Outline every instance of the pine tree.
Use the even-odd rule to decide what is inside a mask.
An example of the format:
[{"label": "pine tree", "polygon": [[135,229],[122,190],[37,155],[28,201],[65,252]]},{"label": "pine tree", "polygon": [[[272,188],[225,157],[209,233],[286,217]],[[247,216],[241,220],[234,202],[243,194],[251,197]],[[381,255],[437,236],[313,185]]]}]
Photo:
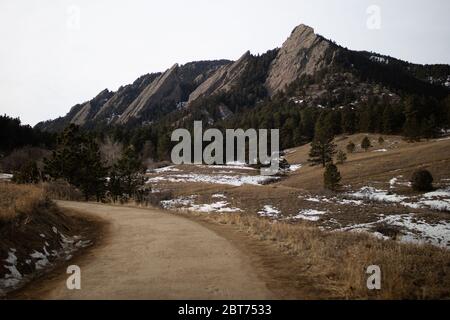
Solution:
[{"label": "pine tree", "polygon": [[341,177],[340,173],[335,164],[329,163],[326,167],[324,174],[324,186],[325,188],[333,191],[337,191],[340,185]]},{"label": "pine tree", "polygon": [[383,137],[381,135],[378,140],[378,142],[380,145],[384,145],[385,141]]},{"label": "pine tree", "polygon": [[391,134],[394,133],[395,129],[395,115],[393,110],[391,106],[387,106],[384,110],[382,117],[382,128],[383,132],[387,134]]},{"label": "pine tree", "polygon": [[328,163],[332,162],[333,157],[336,153],[336,146],[333,141],[333,135],[329,133],[328,128],[322,128],[319,123],[316,128],[316,135],[314,139],[311,144],[311,150],[310,150],[308,162],[310,162],[311,166],[322,165],[324,168]]},{"label": "pine tree", "polygon": [[130,146],[123,154],[119,161],[114,165],[110,177],[109,190],[113,196],[113,200],[120,196],[126,195],[129,199],[136,195],[137,190],[144,184],[143,170],[142,165],[134,148]]},{"label": "pine tree", "polygon": [[339,150],[336,157],[337,161],[338,164],[342,164],[347,160],[347,156],[346,153],[345,153],[341,150]]},{"label": "pine tree", "polygon": [[361,148],[365,150],[367,153],[367,150],[371,147],[372,147],[370,140],[367,136],[362,140],[361,147]]},{"label": "pine tree", "polygon": [[96,196],[97,202],[104,196],[107,170],[102,160],[99,146],[94,140],[92,136],[80,132],[79,127],[72,124],[67,128],[58,137],[58,146],[53,152],[51,159],[44,159],[44,172],[53,179],[63,179],[81,190],[85,196],[86,202],[92,196]]},{"label": "pine tree", "polygon": [[420,141],[420,135],[421,129],[420,124],[418,120],[418,108],[419,102],[413,97],[408,97],[405,103],[405,115],[406,119],[403,126],[403,135],[410,141]]},{"label": "pine tree", "polygon": [[421,131],[423,137],[427,139],[431,139],[435,138],[439,136],[438,128],[436,119],[434,115],[431,115],[430,118],[426,119],[422,122]]},{"label": "pine tree", "polygon": [[351,140],[346,147],[348,153],[352,153],[356,150],[356,146]]}]

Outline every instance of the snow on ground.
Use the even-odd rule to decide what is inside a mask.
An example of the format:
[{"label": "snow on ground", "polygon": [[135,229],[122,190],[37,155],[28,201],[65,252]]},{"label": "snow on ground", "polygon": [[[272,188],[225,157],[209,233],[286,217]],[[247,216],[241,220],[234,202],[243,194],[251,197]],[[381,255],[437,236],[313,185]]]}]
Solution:
[{"label": "snow on ground", "polygon": [[405,181],[402,182],[399,180],[403,178],[403,175],[400,175],[400,176],[392,178],[389,182],[390,188],[393,189],[398,185],[410,187],[411,186],[411,182]]},{"label": "snow on ground", "polygon": [[248,166],[244,164],[238,163],[230,163],[226,165],[197,165],[195,166],[200,168],[219,169],[229,169],[246,170],[250,170],[254,171],[258,169]]},{"label": "snow on ground", "polygon": [[[192,196],[188,197],[183,197],[175,199],[161,201],[161,204],[164,209],[173,210],[184,210],[197,212],[210,213],[224,213],[241,212],[242,210],[238,208],[233,207],[229,207],[229,203],[225,200],[219,201],[209,204],[194,204],[196,196]],[[222,195],[224,197],[221,199],[226,199],[226,197]]]},{"label": "snow on ground", "polygon": [[[52,261],[59,259],[70,260],[74,252],[81,248],[87,247],[91,244],[91,240],[82,240],[81,236],[68,237],[61,233],[53,226],[53,232],[59,236],[61,240],[60,241],[61,249],[57,250],[50,250],[49,242],[45,241],[41,251],[34,250],[29,254],[29,258],[24,261],[26,264],[30,265],[34,264],[34,268],[36,271],[40,271],[52,266]],[[10,271],[9,273],[4,275],[4,277],[0,279],[0,297],[9,291],[18,287],[29,279],[29,277],[25,277],[18,271],[17,267],[19,260],[16,255],[16,249],[11,248],[8,254],[8,258],[3,261],[5,261],[4,268]],[[45,239],[41,233],[40,237]]]},{"label": "snow on ground", "polygon": [[[339,229],[339,231],[349,231],[374,233],[373,228],[379,225],[384,225],[398,227],[401,233],[399,240],[403,242],[409,242],[421,244],[426,243],[441,247],[450,248],[450,223],[443,221],[433,224],[428,224],[425,220],[416,218],[412,215],[397,215],[383,216],[378,220],[374,222],[349,226]],[[375,236],[379,237],[379,233],[376,232]]]},{"label": "snow on ground", "polygon": [[407,197],[401,196],[387,192],[388,191],[379,190],[372,187],[363,187],[359,191],[351,193],[347,195],[352,198],[364,200],[368,200],[382,202],[395,203],[399,203],[406,199],[407,199]]},{"label": "snow on ground", "polygon": [[292,164],[291,166],[290,164],[289,171],[294,172],[302,168],[302,164]]},{"label": "snow on ground", "polygon": [[360,206],[364,205],[364,202],[361,200],[352,200],[344,199],[336,202],[339,204],[344,205],[351,205]]},{"label": "snow on ground", "polygon": [[379,149],[377,150],[372,151],[374,152],[388,152],[388,150],[386,149]]},{"label": "snow on ground", "polygon": [[209,213],[211,212],[226,213],[241,212],[242,210],[238,208],[231,207],[227,207],[230,205],[227,201],[220,201],[210,204],[205,204],[197,205],[193,204],[188,210],[191,211]]},{"label": "snow on ground", "polygon": [[[397,203],[400,205],[411,208],[416,209],[422,208],[440,211],[450,211],[450,188],[439,190],[425,194],[421,197],[413,197],[401,196],[387,191],[376,189],[372,187],[363,187],[359,191],[347,194],[347,196],[355,199],[366,200],[389,203]],[[396,183],[395,177],[391,182]]]},{"label": "snow on ground", "polygon": [[281,214],[281,211],[274,207],[270,205],[265,205],[262,209],[262,210],[257,213],[262,217],[278,218]]},{"label": "snow on ground", "polygon": [[17,258],[15,254],[16,250],[12,248],[10,248],[7,259],[3,260],[7,263],[3,267],[9,271],[9,274],[5,274],[4,278],[0,280],[0,295],[5,292],[6,289],[15,287],[21,282],[22,278],[22,274],[18,271],[17,266],[18,259]]},{"label": "snow on ground", "polygon": [[7,181],[12,179],[13,177],[13,175],[11,174],[4,173],[0,173],[0,180],[7,180]]},{"label": "snow on ground", "polygon": [[170,166],[159,168],[152,170],[149,171],[149,173],[153,172],[157,173],[172,172],[180,172],[181,170],[177,168],[173,165],[171,166]]},{"label": "snow on ground", "polygon": [[245,184],[254,185],[259,185],[271,182],[279,179],[279,177],[254,175],[256,176],[246,175],[223,175],[201,174],[189,173],[191,174],[178,174],[162,177],[155,177],[147,179],[147,183],[153,183],[157,182],[166,181],[176,183],[198,183],[219,184],[235,186],[241,186]]},{"label": "snow on ground", "polygon": [[318,221],[320,218],[320,216],[326,214],[326,212],[312,209],[304,209],[306,210],[301,210],[297,215],[292,217],[291,219],[295,219],[295,220],[299,219],[311,221]]}]

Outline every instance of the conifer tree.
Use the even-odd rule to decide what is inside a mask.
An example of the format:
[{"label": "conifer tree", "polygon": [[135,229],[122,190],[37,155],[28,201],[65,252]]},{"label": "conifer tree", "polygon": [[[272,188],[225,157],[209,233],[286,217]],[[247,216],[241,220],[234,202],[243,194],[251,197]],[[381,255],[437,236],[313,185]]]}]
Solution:
[{"label": "conifer tree", "polygon": [[310,162],[311,166],[321,165],[324,167],[331,162],[336,152],[336,146],[333,141],[334,137],[329,130],[331,128],[321,126],[319,121],[316,127],[316,132],[315,137],[311,144],[311,150],[310,150],[308,162]]},{"label": "conifer tree", "polygon": [[333,191],[337,191],[340,185],[341,177],[340,173],[335,164],[329,163],[326,167],[324,174],[324,186],[325,188]]},{"label": "conifer tree", "polygon": [[114,165],[110,175],[109,190],[110,191],[114,201],[116,201],[118,196],[126,196],[130,198],[136,195],[137,190],[144,184],[143,170],[142,165],[134,148],[130,146],[123,154],[119,161]]},{"label": "conifer tree", "polygon": [[348,153],[353,153],[355,151],[356,147],[356,145],[351,141],[347,144],[346,148]]},{"label": "conifer tree", "polygon": [[367,150],[371,147],[372,147],[370,140],[367,136],[362,140],[361,147],[361,148],[365,150],[367,153]]},{"label": "conifer tree", "polygon": [[63,179],[81,190],[86,200],[93,196],[99,201],[104,196],[107,170],[102,161],[99,147],[92,137],[80,131],[78,126],[72,124],[61,133],[58,137],[58,144],[56,150],[53,151],[51,158],[44,160],[44,172],[53,179]]}]

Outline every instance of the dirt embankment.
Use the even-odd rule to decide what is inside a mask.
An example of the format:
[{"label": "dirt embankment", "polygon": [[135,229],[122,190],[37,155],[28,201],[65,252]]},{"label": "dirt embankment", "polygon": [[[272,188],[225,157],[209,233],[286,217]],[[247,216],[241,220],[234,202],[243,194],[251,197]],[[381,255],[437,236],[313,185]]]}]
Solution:
[{"label": "dirt embankment", "polygon": [[0,191],[0,291],[0,298],[7,296],[11,292],[25,285],[32,280],[53,269],[78,254],[80,249],[91,246],[96,240],[96,234],[103,224],[87,216],[75,215],[70,212],[63,212],[50,200],[46,196],[41,188],[34,186],[7,184],[0,184]]}]

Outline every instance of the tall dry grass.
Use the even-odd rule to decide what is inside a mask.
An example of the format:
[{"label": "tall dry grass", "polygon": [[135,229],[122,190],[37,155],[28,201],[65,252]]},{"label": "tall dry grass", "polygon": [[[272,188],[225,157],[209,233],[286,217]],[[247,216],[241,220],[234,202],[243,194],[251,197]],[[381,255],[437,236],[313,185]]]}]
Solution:
[{"label": "tall dry grass", "polygon": [[34,185],[18,185],[10,183],[0,183],[0,222],[4,222],[11,221],[20,214],[30,214],[34,212],[39,205],[43,204],[46,200],[45,191],[41,188]]},{"label": "tall dry grass", "polygon": [[[243,215],[210,215],[202,218],[217,223],[234,225],[238,228],[262,240],[267,240],[276,243],[285,253],[299,257],[303,264],[308,267],[308,275],[312,277],[317,284],[327,288],[330,292],[330,297],[346,299],[450,299],[450,252],[430,245],[421,246],[377,239],[367,234],[362,234],[347,232],[326,232],[314,227],[304,224],[293,224],[271,221],[253,216]],[[378,291],[370,291],[367,287],[367,266],[376,265],[380,266],[382,274],[382,289]]]}]

